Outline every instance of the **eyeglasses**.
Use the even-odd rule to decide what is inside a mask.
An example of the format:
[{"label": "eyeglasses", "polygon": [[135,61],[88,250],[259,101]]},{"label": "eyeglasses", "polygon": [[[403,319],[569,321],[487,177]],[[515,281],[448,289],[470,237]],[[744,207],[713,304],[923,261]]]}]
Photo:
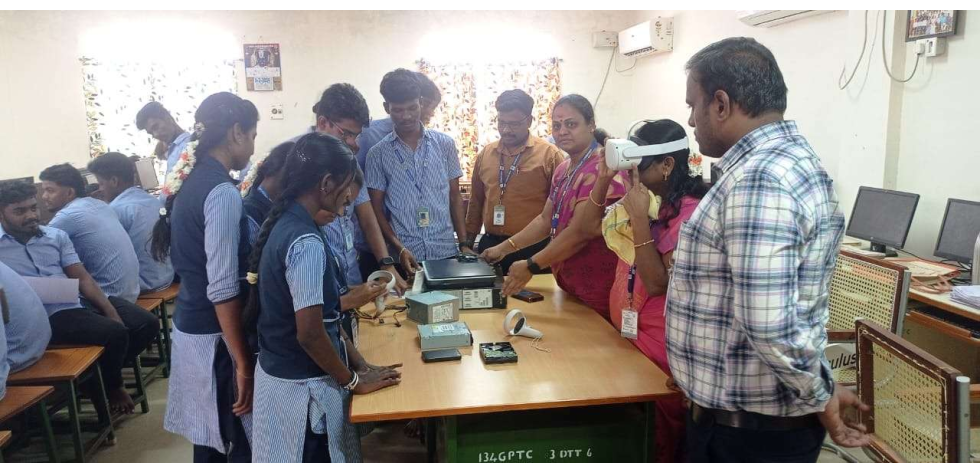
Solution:
[{"label": "eyeglasses", "polygon": [[341,126],[335,122],[330,121],[331,125],[340,130],[341,134],[341,139],[345,141],[349,139],[353,139],[356,140],[360,135],[360,133],[356,133],[346,129]]},{"label": "eyeglasses", "polygon": [[511,130],[518,129],[524,127],[525,123],[531,116],[526,116],[520,120],[516,122],[509,122],[501,120],[498,116],[497,122],[498,130],[511,129]]}]

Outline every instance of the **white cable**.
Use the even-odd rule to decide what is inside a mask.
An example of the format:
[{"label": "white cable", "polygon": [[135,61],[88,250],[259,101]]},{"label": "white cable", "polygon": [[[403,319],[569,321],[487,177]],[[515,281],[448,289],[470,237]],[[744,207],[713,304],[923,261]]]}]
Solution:
[{"label": "white cable", "polygon": [[854,77],[866,51],[868,31],[867,25],[868,17],[868,10],[865,10],[864,17],[864,39],[862,43],[862,48],[853,70],[851,74],[842,85],[840,81],[844,78],[846,70],[846,64],[842,69],[839,77],[838,84],[840,90],[843,90],[850,84]]},{"label": "white cable", "polygon": [[[892,80],[901,83],[907,83],[915,76],[919,63],[921,55],[916,50],[916,59],[913,70],[909,77],[903,80],[897,78],[893,75],[887,62],[887,57],[885,45],[886,35],[887,9],[886,11],[885,9],[882,21],[882,58],[885,71]],[[881,10],[876,16],[876,21],[878,15],[881,14]]]},{"label": "white cable", "polygon": [[596,109],[610,73],[615,55],[618,50],[618,46],[613,48],[607,67],[604,78],[599,91],[595,100],[593,103],[593,109]]}]

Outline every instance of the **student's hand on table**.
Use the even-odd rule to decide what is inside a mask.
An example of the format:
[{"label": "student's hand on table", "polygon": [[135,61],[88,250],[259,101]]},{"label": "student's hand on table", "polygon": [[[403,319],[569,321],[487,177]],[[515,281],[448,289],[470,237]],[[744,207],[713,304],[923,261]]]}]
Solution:
[{"label": "student's hand on table", "polygon": [[400,363],[386,366],[377,366],[364,361],[360,367],[355,367],[356,372],[362,377],[369,372],[382,372],[386,370],[392,370],[400,368],[404,364]]},{"label": "student's hand on table", "polygon": [[377,371],[368,371],[362,374],[358,372],[359,382],[353,389],[353,393],[361,395],[376,391],[386,387],[399,384],[401,380],[401,373],[393,368],[388,367]]},{"label": "student's hand on table", "polygon": [[237,367],[236,380],[237,389],[236,396],[236,400],[232,407],[233,414],[237,416],[242,416],[251,412],[254,386],[254,371],[251,363],[246,366],[240,365]]},{"label": "student's hand on table", "polygon": [[477,253],[471,248],[467,246],[460,246],[460,251],[462,254],[471,255],[477,255]]},{"label": "student's hand on table", "polygon": [[503,287],[501,292],[504,297],[508,297],[521,291],[527,284],[533,276],[529,269],[526,261],[521,260],[512,264],[509,270],[507,277],[505,278]]}]

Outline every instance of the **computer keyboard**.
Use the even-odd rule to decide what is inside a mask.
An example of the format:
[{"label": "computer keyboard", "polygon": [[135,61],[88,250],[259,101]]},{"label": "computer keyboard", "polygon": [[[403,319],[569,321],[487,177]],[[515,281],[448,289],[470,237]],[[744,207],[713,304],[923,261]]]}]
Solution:
[{"label": "computer keyboard", "polygon": [[849,246],[841,249],[843,250],[867,257],[884,258],[885,254],[881,252],[876,252],[856,247]]}]

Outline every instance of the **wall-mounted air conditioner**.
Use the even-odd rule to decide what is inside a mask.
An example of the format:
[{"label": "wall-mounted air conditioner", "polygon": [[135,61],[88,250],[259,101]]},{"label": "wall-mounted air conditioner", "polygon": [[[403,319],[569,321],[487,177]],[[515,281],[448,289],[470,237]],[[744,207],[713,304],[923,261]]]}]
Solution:
[{"label": "wall-mounted air conditioner", "polygon": [[771,27],[785,23],[808,17],[830,12],[833,10],[747,10],[736,12],[740,21],[751,26],[766,27]]},{"label": "wall-mounted air conditioner", "polygon": [[634,58],[651,54],[672,51],[673,47],[673,18],[662,18],[658,18],[644,22],[619,32],[618,41],[620,51],[623,55]]}]

